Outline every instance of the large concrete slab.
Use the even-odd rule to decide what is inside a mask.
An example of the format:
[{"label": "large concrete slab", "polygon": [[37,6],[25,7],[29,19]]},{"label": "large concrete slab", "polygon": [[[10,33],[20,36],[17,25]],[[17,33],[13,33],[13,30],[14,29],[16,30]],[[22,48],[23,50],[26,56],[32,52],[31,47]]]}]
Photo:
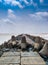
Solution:
[{"label": "large concrete slab", "polygon": [[48,59],[46,62],[46,65],[48,65]]},{"label": "large concrete slab", "polygon": [[0,65],[46,65],[44,61],[37,52],[34,52],[30,51],[32,52],[5,52],[2,56],[1,58],[0,56]]},{"label": "large concrete slab", "polygon": [[1,63],[0,65],[21,65],[19,64],[5,64]]},{"label": "large concrete slab", "polygon": [[46,65],[45,61],[43,60],[37,52],[21,52],[21,65]]},{"label": "large concrete slab", "polygon": [[7,64],[6,64],[0,63],[0,65],[9,65]]},{"label": "large concrete slab", "polygon": [[7,52],[3,53],[2,57],[13,56],[20,56],[20,52]]},{"label": "large concrete slab", "polygon": [[36,52],[21,52],[21,56],[23,57],[27,57],[29,56],[32,57],[30,56],[35,57],[41,56]]},{"label": "large concrete slab", "polygon": [[10,63],[19,64],[20,62],[20,56],[16,57],[14,57],[11,61]]},{"label": "large concrete slab", "polygon": [[11,65],[21,65],[19,64],[8,64]]},{"label": "large concrete slab", "polygon": [[42,58],[40,57],[22,57],[21,60],[21,65],[46,65],[46,64]]},{"label": "large concrete slab", "polygon": [[4,64],[9,63],[20,63],[20,56],[15,56],[13,57],[1,57],[0,59],[0,63],[6,63]]}]

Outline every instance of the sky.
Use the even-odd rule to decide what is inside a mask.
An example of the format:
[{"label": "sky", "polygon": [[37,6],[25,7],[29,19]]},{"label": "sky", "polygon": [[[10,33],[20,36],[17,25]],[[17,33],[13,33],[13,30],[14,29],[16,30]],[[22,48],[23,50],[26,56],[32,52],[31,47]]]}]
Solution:
[{"label": "sky", "polygon": [[35,33],[48,33],[48,0],[0,0],[0,33],[14,33],[18,34],[22,33],[26,33],[30,34]]}]

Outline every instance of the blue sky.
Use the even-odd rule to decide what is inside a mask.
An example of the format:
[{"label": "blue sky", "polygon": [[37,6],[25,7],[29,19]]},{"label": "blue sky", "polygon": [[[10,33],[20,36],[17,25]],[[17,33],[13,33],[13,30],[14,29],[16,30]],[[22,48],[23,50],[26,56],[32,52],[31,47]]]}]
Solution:
[{"label": "blue sky", "polygon": [[48,31],[48,0],[0,0],[0,33],[19,33],[17,34],[22,33],[30,33],[28,34],[37,33],[47,33]]}]

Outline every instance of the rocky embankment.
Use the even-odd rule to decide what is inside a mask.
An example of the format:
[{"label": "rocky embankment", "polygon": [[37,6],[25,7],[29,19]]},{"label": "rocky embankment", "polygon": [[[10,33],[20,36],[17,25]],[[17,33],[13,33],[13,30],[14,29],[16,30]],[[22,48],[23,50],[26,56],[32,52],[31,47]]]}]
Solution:
[{"label": "rocky embankment", "polygon": [[1,57],[2,53],[2,52],[13,51],[37,51],[45,60],[48,59],[48,40],[46,40],[38,36],[33,36],[26,34],[22,34],[15,37],[14,34],[11,38],[11,40],[10,38],[7,42],[6,40],[1,46],[0,44],[0,52],[1,50],[0,55]]}]

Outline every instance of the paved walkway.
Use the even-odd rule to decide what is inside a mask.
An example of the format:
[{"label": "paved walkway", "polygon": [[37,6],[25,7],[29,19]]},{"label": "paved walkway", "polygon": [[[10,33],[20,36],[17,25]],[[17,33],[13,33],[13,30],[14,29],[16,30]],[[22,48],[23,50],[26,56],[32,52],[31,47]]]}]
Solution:
[{"label": "paved walkway", "polygon": [[43,60],[37,52],[4,52],[2,56],[1,58],[0,56],[0,65],[46,65],[45,61]]}]

